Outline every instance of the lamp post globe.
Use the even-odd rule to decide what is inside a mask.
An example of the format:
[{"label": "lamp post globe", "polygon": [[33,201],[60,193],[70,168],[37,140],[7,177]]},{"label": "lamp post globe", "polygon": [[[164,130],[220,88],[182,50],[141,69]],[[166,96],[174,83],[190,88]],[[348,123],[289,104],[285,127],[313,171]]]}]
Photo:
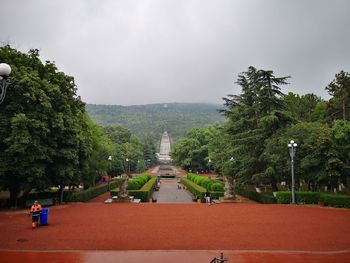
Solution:
[{"label": "lamp post globe", "polygon": [[12,69],[11,68],[8,64],[4,63],[0,63],[0,76],[3,78],[7,78],[10,74]]},{"label": "lamp post globe", "polygon": [[130,164],[129,160],[130,162],[129,158],[126,158],[126,164],[127,162],[126,166],[127,164],[126,169],[127,177],[129,177],[130,171]]},{"label": "lamp post globe", "polygon": [[11,72],[11,68],[8,64],[4,63],[0,63],[0,89],[1,87],[0,96],[0,104],[3,102],[6,95],[6,90],[10,83],[10,82],[8,79],[9,76]]}]

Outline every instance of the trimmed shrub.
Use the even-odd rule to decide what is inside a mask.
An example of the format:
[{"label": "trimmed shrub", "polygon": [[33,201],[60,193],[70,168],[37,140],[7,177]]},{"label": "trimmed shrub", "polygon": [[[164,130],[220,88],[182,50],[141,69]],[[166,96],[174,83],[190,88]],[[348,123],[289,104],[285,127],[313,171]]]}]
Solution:
[{"label": "trimmed shrub", "polygon": [[[104,184],[94,187],[90,188],[86,190],[80,191],[70,191],[66,193],[64,193],[64,201],[67,202],[84,202],[89,201],[89,200],[105,193],[108,191],[108,184]],[[115,188],[119,186],[123,183],[125,179],[118,179],[110,182],[110,184],[111,188]]]},{"label": "trimmed shrub", "polygon": [[[318,192],[296,192],[296,202],[299,203],[312,204],[316,204],[319,202],[320,198],[320,193]],[[292,197],[291,192],[289,191],[278,191],[280,192],[277,192],[276,200],[277,198],[277,203],[282,204],[287,204],[291,203]]]},{"label": "trimmed shrub", "polygon": [[222,183],[215,183],[217,182],[213,183],[211,186],[211,189],[210,190],[214,192],[224,192],[224,187]]},{"label": "trimmed shrub", "polygon": [[287,191],[278,191],[276,195],[276,200],[278,204],[287,204],[291,203],[292,198],[291,196],[291,192]]},{"label": "trimmed shrub", "polygon": [[[350,196],[344,195],[332,194],[317,192],[296,192],[296,202],[298,203],[313,204],[322,203],[326,206],[339,207],[343,207],[350,208]],[[289,191],[285,191],[283,192],[278,192],[277,195],[277,202],[283,204],[287,204],[291,203],[291,192]]]},{"label": "trimmed shrub", "polygon": [[276,203],[276,198],[272,196],[266,195],[261,194],[251,190],[240,188],[236,188],[235,191],[238,194],[243,196],[260,203],[268,204],[272,204]]},{"label": "trimmed shrub", "polygon": [[320,202],[324,202],[322,203],[326,206],[339,207],[350,208],[350,196],[345,195],[329,194],[325,193],[321,193],[320,196]]},{"label": "trimmed shrub", "polygon": [[[157,182],[157,178],[156,177],[152,177],[147,183],[143,185],[141,189],[137,190],[128,190],[128,192],[129,196],[133,196],[136,199],[141,199],[142,202],[148,202],[148,201],[152,196],[153,191],[155,186]],[[120,190],[121,189],[117,188],[115,189],[114,189],[110,192],[112,197],[114,196],[118,196],[118,194]]]},{"label": "trimmed shrub", "polygon": [[192,182],[194,179],[194,178],[196,175],[192,173],[188,173],[187,175],[187,179],[191,180]]},{"label": "trimmed shrub", "polygon": [[[144,184],[142,188],[138,190],[132,190],[128,191],[128,192],[130,196],[134,196],[135,199],[141,199],[142,202],[148,202],[148,201],[152,196],[153,191],[155,186],[157,182],[157,178],[156,177],[152,177],[146,184]],[[118,191],[119,193],[119,190]]]},{"label": "trimmed shrub", "polygon": [[135,180],[129,180],[128,183],[127,189],[130,190],[137,190],[141,188],[140,182]]},{"label": "trimmed shrub", "polygon": [[212,191],[210,193],[211,199],[219,199],[219,198],[224,196],[224,192],[220,191],[222,192],[218,192]]},{"label": "trimmed shrub", "polygon": [[181,178],[181,183],[186,186],[189,191],[196,197],[200,199],[204,200],[204,196],[206,192],[206,189],[204,187],[200,186],[186,178]]},{"label": "trimmed shrub", "polygon": [[204,177],[199,176],[195,176],[193,182],[197,184],[197,185],[201,185],[202,181],[203,183]]},{"label": "trimmed shrub", "polygon": [[127,190],[137,190],[141,189],[150,179],[152,177],[148,174],[145,174],[133,178],[128,181],[128,185]]}]

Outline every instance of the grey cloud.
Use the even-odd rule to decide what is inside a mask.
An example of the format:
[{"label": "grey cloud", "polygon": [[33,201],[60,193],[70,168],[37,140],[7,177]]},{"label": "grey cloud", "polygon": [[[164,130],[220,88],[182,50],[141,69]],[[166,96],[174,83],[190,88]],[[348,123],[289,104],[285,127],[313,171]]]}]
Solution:
[{"label": "grey cloud", "polygon": [[61,70],[75,77],[78,85],[78,92],[85,102],[128,105],[161,102],[206,102],[221,103],[221,97],[231,93],[239,93],[241,89],[233,84],[237,75],[251,65],[261,68],[274,70],[277,75],[292,75],[291,84],[282,89],[302,94],[312,92],[327,99],[327,94],[324,88],[341,69],[350,71],[350,1],[291,0],[287,1],[271,0],[260,1],[158,0],[103,1],[63,0],[59,1],[31,0],[2,0],[1,7],[5,9],[0,18],[0,41],[4,42],[8,41],[23,51],[33,48],[40,48],[43,60],[54,60]]}]

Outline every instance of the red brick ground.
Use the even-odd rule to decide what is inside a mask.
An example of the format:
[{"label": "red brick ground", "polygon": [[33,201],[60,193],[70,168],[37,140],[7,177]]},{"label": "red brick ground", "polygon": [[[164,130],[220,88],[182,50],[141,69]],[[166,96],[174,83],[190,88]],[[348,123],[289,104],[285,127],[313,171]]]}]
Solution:
[{"label": "red brick ground", "polygon": [[[282,205],[238,204],[222,204],[218,205],[194,204],[185,205],[169,204],[113,204],[93,203],[75,204],[51,207],[49,217],[49,225],[32,231],[30,220],[25,211],[16,211],[0,212],[0,262],[5,262],[5,253],[15,261],[16,255],[8,250],[28,251],[47,250],[88,250],[164,250],[237,251],[231,256],[240,257],[239,251],[249,250],[255,253],[244,253],[243,257],[252,259],[258,255],[263,259],[262,251],[276,251],[267,255],[270,260],[264,262],[278,262],[285,254],[276,252],[294,252],[286,254],[288,259],[313,258],[323,258],[326,263],[346,259],[350,261],[350,210],[320,207],[313,207]],[[331,251],[345,252],[331,255]],[[24,256],[22,251],[17,257]],[[307,253],[300,255],[301,250]],[[323,251],[328,251],[324,254],[319,254]]]}]

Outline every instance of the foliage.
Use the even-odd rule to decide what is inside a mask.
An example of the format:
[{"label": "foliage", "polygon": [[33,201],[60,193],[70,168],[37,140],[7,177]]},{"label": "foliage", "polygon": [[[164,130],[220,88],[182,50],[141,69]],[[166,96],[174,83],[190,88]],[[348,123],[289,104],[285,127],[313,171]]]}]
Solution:
[{"label": "foliage", "polygon": [[[296,197],[296,202],[299,203],[312,204],[316,204],[319,202],[320,196],[320,192],[299,192],[297,191],[295,195]],[[277,203],[282,204],[287,204],[291,203],[292,197],[292,195],[290,191],[279,191],[276,196],[277,202]]]},{"label": "foliage", "polygon": [[350,208],[350,196],[344,195],[339,195],[322,193],[320,197],[320,201],[326,206],[339,207]]},{"label": "foliage", "polygon": [[[64,199],[65,202],[85,202],[102,194],[107,192],[108,190],[108,185],[106,184],[102,184],[97,186],[89,188],[90,189],[84,190],[65,190]],[[26,197],[26,200],[50,199],[58,200],[59,198],[59,192],[55,191],[45,191],[41,192],[33,192],[29,193]],[[121,186],[123,183],[125,179],[117,179],[111,181],[110,186],[111,188],[115,188]]]},{"label": "foliage", "polygon": [[151,178],[152,176],[148,174],[144,174],[133,178],[128,181],[128,185],[127,190],[138,190],[142,188]]},{"label": "foliage", "polygon": [[[224,190],[224,184],[220,181],[216,180],[212,180],[204,176],[200,176],[192,173],[188,173],[187,176],[187,178],[196,184],[206,189],[206,190],[213,191],[223,192]],[[215,185],[214,187],[213,189],[213,185]]]},{"label": "foliage", "polygon": [[[321,203],[326,206],[339,207],[343,207],[350,208],[350,196],[344,195],[334,194],[330,194],[318,192],[296,192],[296,201],[299,203],[312,204],[316,204]],[[277,201],[277,203],[282,204],[289,204],[291,201],[291,192],[278,192],[276,197]]]},{"label": "foliage", "polygon": [[[173,159],[185,169],[198,170],[204,170],[210,159],[212,168],[218,173],[239,184],[256,184],[256,186],[270,184],[273,192],[278,192],[277,183],[287,182],[287,187],[291,188],[291,159],[288,153],[287,145],[292,138],[298,145],[296,154],[294,158],[294,169],[297,189],[303,184],[307,184],[308,190],[316,191],[325,185],[330,189],[337,189],[341,183],[350,188],[350,157],[349,152],[350,128],[347,118],[349,104],[348,99],[348,73],[342,72],[336,75],[336,80],[327,88],[334,97],[328,102],[312,94],[299,95],[291,93],[284,95],[280,90],[280,86],[286,84],[287,77],[275,77],[272,71],[259,70],[250,66],[247,71],[240,74],[236,83],[242,88],[242,93],[238,95],[229,95],[223,100],[226,107],[222,112],[226,117],[226,122],[221,125],[213,125],[207,128],[188,133],[184,139],[179,140],[172,153]],[[343,110],[343,120],[336,120],[329,110],[336,101],[339,109]],[[207,188],[207,182],[197,179],[197,183]],[[206,138],[201,140],[197,138]]]},{"label": "foliage", "polygon": [[48,61],[44,64],[40,61],[38,50],[30,50],[26,55],[8,46],[0,47],[0,60],[12,66],[11,82],[6,99],[0,106],[0,177],[2,188],[10,191],[12,200],[16,200],[20,192],[26,194],[34,187],[42,189],[49,185],[58,185],[63,190],[64,185],[79,184],[81,171],[87,167],[87,162],[91,147],[85,137],[87,126],[85,122],[85,109],[84,104],[76,94],[77,89],[74,82],[74,78],[58,71],[54,63]]},{"label": "foliage", "polygon": [[261,194],[251,190],[243,188],[235,188],[235,192],[238,194],[243,196],[260,203],[268,204],[272,204],[276,203],[276,198],[272,196],[268,195]]},{"label": "foliage", "polygon": [[187,188],[195,197],[199,199],[204,200],[204,196],[206,192],[206,189],[204,187],[200,186],[186,178],[182,177],[180,182],[187,187]]},{"label": "foliage", "polygon": [[[154,190],[154,188],[157,182],[157,178],[155,177],[151,177],[148,181],[148,182],[143,185],[143,187],[138,190],[132,190],[128,191],[129,195],[129,196],[133,196],[136,199],[141,199],[142,202],[148,202],[148,201],[152,196],[152,194]],[[111,191],[111,196],[118,196],[119,190],[119,188],[118,188]]]},{"label": "foliage", "polygon": [[347,72],[341,71],[335,75],[335,79],[325,88],[332,97],[329,101],[328,106],[328,111],[332,120],[337,119],[342,119],[343,121],[350,120],[350,74]]},{"label": "foliage", "polygon": [[113,165],[109,171],[110,174],[120,174],[123,172],[128,173],[137,171],[138,172],[143,172],[149,165],[154,164],[156,158],[155,153],[155,148],[153,143],[153,145],[149,143],[149,140],[143,143],[137,137],[133,136],[129,130],[123,127],[119,126],[108,126],[103,128],[109,139],[114,143],[115,147],[115,155],[112,156],[112,160]]},{"label": "foliage", "polygon": [[134,134],[143,140],[151,137],[152,143],[160,141],[160,136],[164,131],[168,131],[172,139],[175,140],[184,136],[185,132],[191,129],[205,127],[213,123],[223,123],[223,117],[215,110],[222,107],[220,105],[185,103],[168,103],[166,107],[162,104],[156,104],[133,106],[103,105],[97,105],[87,104],[87,110],[92,119],[99,124],[103,126],[111,126],[120,125],[127,128]]},{"label": "foliage", "polygon": [[179,140],[176,144],[171,153],[174,163],[179,165],[188,170],[195,171],[209,171],[208,160],[208,149],[207,145],[209,141],[209,135],[207,129],[194,129],[187,132],[186,137]]},{"label": "foliage", "polygon": [[211,191],[216,192],[224,192],[224,187],[222,183],[213,183],[210,188]]},{"label": "foliage", "polygon": [[[65,199],[64,198],[65,202],[84,202],[88,201],[105,193],[108,191],[108,185],[106,184],[102,184],[104,185],[99,185],[95,187],[92,187],[86,190],[80,191],[71,191],[64,195]],[[114,188],[118,187],[122,185],[125,179],[118,179],[114,181],[111,181],[111,187]]]}]

